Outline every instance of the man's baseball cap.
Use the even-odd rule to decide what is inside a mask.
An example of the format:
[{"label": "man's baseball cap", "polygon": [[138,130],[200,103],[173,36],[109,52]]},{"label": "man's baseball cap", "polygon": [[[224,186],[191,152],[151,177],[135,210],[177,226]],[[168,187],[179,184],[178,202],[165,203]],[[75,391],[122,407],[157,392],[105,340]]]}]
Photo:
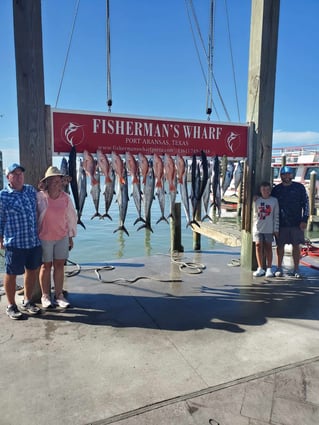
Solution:
[{"label": "man's baseball cap", "polygon": [[284,174],[288,173],[292,174],[293,172],[292,168],[288,166],[283,166],[280,170],[280,174]]},{"label": "man's baseball cap", "polygon": [[20,165],[16,163],[14,163],[10,165],[6,168],[6,176],[7,176],[11,173],[13,173],[17,168],[18,170],[18,168],[22,170],[23,173],[25,170],[25,168]]}]

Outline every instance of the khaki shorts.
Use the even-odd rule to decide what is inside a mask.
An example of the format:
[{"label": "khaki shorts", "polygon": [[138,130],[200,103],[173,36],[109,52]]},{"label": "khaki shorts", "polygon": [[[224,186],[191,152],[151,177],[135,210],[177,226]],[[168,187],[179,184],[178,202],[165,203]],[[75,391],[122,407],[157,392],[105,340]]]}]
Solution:
[{"label": "khaki shorts", "polygon": [[41,240],[42,250],[42,261],[45,262],[51,262],[56,259],[56,260],[60,260],[67,259],[69,255],[69,238],[68,236],[60,240],[55,241],[51,241]]}]

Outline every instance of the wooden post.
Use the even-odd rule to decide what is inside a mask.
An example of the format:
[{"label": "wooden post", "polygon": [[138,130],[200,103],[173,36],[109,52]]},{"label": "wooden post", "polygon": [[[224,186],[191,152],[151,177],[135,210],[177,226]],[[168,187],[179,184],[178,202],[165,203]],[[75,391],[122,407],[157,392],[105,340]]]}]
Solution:
[{"label": "wooden post", "polygon": [[[278,29],[280,0],[252,0],[250,46],[247,104],[246,121],[255,123],[255,131],[251,141],[254,146],[249,150],[253,157],[249,159],[248,188],[244,193],[256,193],[262,180],[270,181],[272,152],[273,119],[277,50]],[[253,256],[251,228],[251,222],[252,196],[244,198],[243,209],[247,209],[245,216],[245,221],[242,233],[241,265],[249,269],[253,269]]]},{"label": "wooden post", "polygon": [[47,154],[49,148],[46,142],[45,123],[45,109],[43,59],[42,42],[41,7],[41,0],[20,0],[18,1],[13,1],[14,33],[16,69],[17,93],[19,133],[19,140],[20,162],[26,169],[25,176],[26,182],[36,187],[40,179],[49,165]]},{"label": "wooden post", "polygon": [[175,252],[183,252],[184,248],[181,243],[181,203],[175,203],[174,210],[174,216],[175,218],[170,219],[171,242],[171,255]]},{"label": "wooden post", "polygon": [[[45,111],[44,83],[42,37],[41,8],[41,0],[20,0],[13,2],[14,32],[16,71],[18,115],[19,133],[19,145],[20,157],[19,162],[26,168],[25,177],[26,183],[31,184],[36,187],[40,179],[52,161],[52,156],[50,140],[46,139],[46,133],[51,133],[46,126],[49,119]],[[37,302],[42,297],[38,280],[35,285],[33,296],[33,300]]]},{"label": "wooden post", "polygon": [[0,151],[0,190],[4,189],[3,188],[3,177],[4,179],[3,170],[3,166],[2,155],[2,151]]},{"label": "wooden post", "polygon": [[[201,248],[201,234],[195,231],[193,231],[193,249],[196,250],[200,250]],[[201,203],[200,203],[196,213],[195,219],[199,224],[201,220]],[[196,226],[194,223],[193,227]]]}]

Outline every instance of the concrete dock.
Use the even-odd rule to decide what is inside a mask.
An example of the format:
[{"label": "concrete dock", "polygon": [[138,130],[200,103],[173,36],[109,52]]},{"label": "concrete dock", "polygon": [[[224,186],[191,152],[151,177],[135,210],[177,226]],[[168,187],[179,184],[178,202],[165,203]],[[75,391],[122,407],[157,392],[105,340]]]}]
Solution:
[{"label": "concrete dock", "polygon": [[[1,380],[0,425],[54,425],[101,425],[115,423],[121,425],[183,424],[214,425],[319,425],[319,271],[310,267],[300,267],[305,278],[256,278],[239,266],[239,247],[205,252],[187,252],[173,259],[163,255],[123,260],[101,265],[81,265],[80,273],[66,279],[65,287],[72,307],[63,311],[54,309],[21,321],[10,320],[5,313],[6,297],[2,295],[0,306],[0,374]],[[105,265],[115,266],[113,270],[94,270]],[[285,257],[285,268],[290,266],[290,259]]]}]

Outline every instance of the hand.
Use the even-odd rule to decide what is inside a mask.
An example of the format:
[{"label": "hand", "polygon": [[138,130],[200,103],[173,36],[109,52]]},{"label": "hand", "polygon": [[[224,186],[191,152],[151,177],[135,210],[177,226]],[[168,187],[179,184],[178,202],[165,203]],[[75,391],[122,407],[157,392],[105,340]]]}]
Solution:
[{"label": "hand", "polygon": [[69,239],[69,252],[73,247],[73,239],[71,236]]},{"label": "hand", "polygon": [[299,226],[302,231],[306,230],[307,226],[307,223],[303,222],[301,222]]}]

